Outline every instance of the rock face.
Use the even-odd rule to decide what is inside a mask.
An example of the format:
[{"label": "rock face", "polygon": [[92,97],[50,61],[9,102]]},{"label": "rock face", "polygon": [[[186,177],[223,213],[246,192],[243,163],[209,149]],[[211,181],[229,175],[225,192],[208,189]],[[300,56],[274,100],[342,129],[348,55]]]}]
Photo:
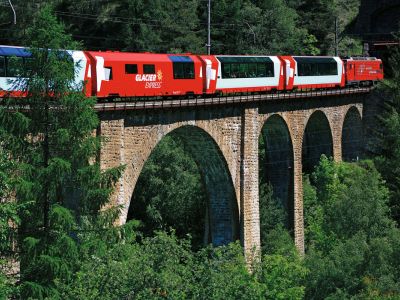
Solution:
[{"label": "rock face", "polygon": [[341,161],[343,152],[347,159],[354,159],[359,153],[361,145],[354,145],[362,139],[362,130],[350,130],[349,127],[361,129],[362,123],[364,95],[328,97],[316,99],[262,103],[253,103],[231,106],[201,107],[134,111],[100,112],[101,125],[97,133],[107,141],[100,152],[100,161],[103,168],[126,165],[124,173],[117,186],[112,201],[123,208],[119,223],[126,222],[127,215],[135,186],[144,165],[153,150],[162,138],[173,131],[181,136],[199,166],[209,199],[210,227],[211,239],[216,246],[240,238],[248,259],[260,248],[259,191],[259,155],[258,150],[260,134],[266,136],[267,158],[270,179],[279,196],[285,198],[293,229],[295,242],[300,252],[304,251],[303,199],[302,176],[303,166],[308,165],[322,154],[332,155],[336,161]]},{"label": "rock face", "polygon": [[355,28],[355,33],[363,35],[368,35],[370,39],[374,39],[374,35],[387,35],[392,32],[396,32],[399,30],[400,10],[400,0],[362,0],[361,3],[360,9]]}]

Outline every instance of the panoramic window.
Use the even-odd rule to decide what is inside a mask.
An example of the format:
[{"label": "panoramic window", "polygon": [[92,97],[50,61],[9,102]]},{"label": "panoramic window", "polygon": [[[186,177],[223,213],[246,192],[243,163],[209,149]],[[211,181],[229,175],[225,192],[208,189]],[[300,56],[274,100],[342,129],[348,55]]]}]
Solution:
[{"label": "panoramic window", "polygon": [[138,72],[137,64],[125,64],[125,74],[137,74]]},{"label": "panoramic window", "polygon": [[7,64],[6,71],[6,76],[9,77],[16,77],[22,75],[23,67],[23,58],[21,57],[8,57],[6,60],[6,66]]},{"label": "panoramic window", "polygon": [[237,78],[249,78],[270,77],[274,77],[274,65],[272,61],[269,57],[234,57],[229,56],[225,57],[216,57],[221,62],[222,72],[222,78],[226,79]]},{"label": "panoramic window", "polygon": [[31,58],[26,58],[28,57],[24,58],[24,74],[27,76],[31,76],[33,71],[34,66],[33,65],[33,59]]},{"label": "panoramic window", "polygon": [[144,64],[143,67],[143,73],[146,74],[155,74],[155,65],[153,64]]},{"label": "panoramic window", "polygon": [[6,71],[5,58],[4,56],[0,56],[0,77],[5,77],[6,75]]},{"label": "panoramic window", "polygon": [[297,64],[298,76],[323,76],[338,75],[338,71],[337,62],[332,58],[310,57],[295,57]]},{"label": "panoramic window", "polygon": [[194,63],[192,62],[175,62],[174,61],[173,66],[174,79],[193,79],[195,78],[194,73]]},{"label": "panoramic window", "polygon": [[174,79],[194,79],[195,77],[194,61],[188,56],[169,55],[170,62],[171,60],[173,64],[173,73]]}]

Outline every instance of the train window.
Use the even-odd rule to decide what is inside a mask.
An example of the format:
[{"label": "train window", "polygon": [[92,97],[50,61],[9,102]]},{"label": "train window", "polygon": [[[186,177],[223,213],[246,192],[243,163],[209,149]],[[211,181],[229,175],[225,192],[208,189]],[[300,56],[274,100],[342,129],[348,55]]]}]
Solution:
[{"label": "train window", "polygon": [[194,71],[194,63],[184,63],[184,67],[185,77],[187,79],[193,79],[195,78]]},{"label": "train window", "polygon": [[0,56],[0,77],[5,77],[6,75],[6,71],[5,58],[4,56]]},{"label": "train window", "polygon": [[216,57],[221,62],[222,72],[222,78],[228,79],[231,78],[246,78],[269,77],[274,77],[274,65],[272,61],[269,57],[254,57],[250,56],[246,57],[240,57],[227,56],[223,57]]},{"label": "train window", "polygon": [[338,75],[337,62],[332,58],[310,57],[295,57],[297,64],[298,76],[323,76]]},{"label": "train window", "polygon": [[33,59],[31,58],[24,58],[24,75],[28,77],[34,75],[32,74],[34,69]]},{"label": "train window", "polygon": [[104,67],[105,76],[105,80],[112,80],[113,78],[113,76],[112,67]]},{"label": "train window", "polygon": [[7,65],[6,72],[6,76],[9,77],[17,77],[22,75],[23,73],[23,58],[21,57],[7,57],[6,62],[6,67]]},{"label": "train window", "polygon": [[143,73],[146,74],[155,74],[155,65],[153,64],[144,64],[143,67]]},{"label": "train window", "polygon": [[173,69],[174,79],[183,79],[184,77],[184,67],[182,63],[173,63]]},{"label": "train window", "polygon": [[264,64],[260,64],[258,65],[257,66],[257,77],[266,77],[267,71],[266,65]]},{"label": "train window", "polygon": [[267,63],[265,64],[267,73],[266,76],[269,77],[274,77],[274,66],[272,62],[271,63]]},{"label": "train window", "polygon": [[195,78],[194,73],[194,63],[192,62],[173,62],[173,69],[174,79],[193,79]]},{"label": "train window", "polygon": [[239,77],[239,73],[240,67],[239,69],[239,64],[234,63],[232,64],[231,65],[231,71],[230,78],[237,78]]},{"label": "train window", "polygon": [[257,77],[257,64],[255,63],[249,63],[248,66],[248,71],[249,77],[253,78]]},{"label": "train window", "polygon": [[230,78],[231,70],[231,64],[222,64],[222,78]]},{"label": "train window", "polygon": [[137,64],[125,64],[125,74],[137,74],[138,72]]}]

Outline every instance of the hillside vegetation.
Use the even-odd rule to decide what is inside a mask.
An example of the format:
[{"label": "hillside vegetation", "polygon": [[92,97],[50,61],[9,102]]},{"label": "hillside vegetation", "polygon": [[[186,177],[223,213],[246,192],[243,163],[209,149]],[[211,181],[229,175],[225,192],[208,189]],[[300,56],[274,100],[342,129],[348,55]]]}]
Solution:
[{"label": "hillside vegetation", "polygon": [[[169,134],[159,143],[144,166],[133,196],[136,200],[129,214],[130,220],[123,226],[114,226],[120,208],[110,206],[109,201],[113,188],[124,170],[124,166],[102,170],[98,161],[99,147],[106,142],[91,135],[100,123],[93,109],[96,99],[89,99],[78,93],[71,93],[69,83],[73,75],[66,66],[67,58],[56,50],[49,52],[43,49],[113,49],[162,52],[204,52],[205,2],[199,0],[179,1],[154,0],[108,1],[93,0],[89,1],[51,1],[54,6],[46,6],[44,1],[16,2],[20,23],[2,29],[1,42],[30,46],[36,63],[28,82],[30,112],[16,109],[15,100],[9,99],[0,109],[0,246],[1,255],[0,299],[377,299],[400,299],[400,146],[400,68],[394,68],[394,78],[380,85],[380,93],[385,93],[384,114],[379,117],[380,124],[375,133],[377,142],[374,155],[364,162],[337,163],[323,155],[311,174],[304,174],[304,205],[306,252],[304,258],[297,252],[287,220],[287,213],[263,173],[266,157],[264,141],[260,138],[260,213],[262,252],[249,266],[239,242],[219,247],[210,246],[204,238],[206,195],[199,168],[179,138]],[[341,34],[356,15],[358,1],[300,1],[288,0],[254,1],[213,1],[213,53],[326,54],[333,52],[332,36],[334,20],[338,16]],[[10,257],[21,261],[20,278],[11,278],[4,270]],[[343,35],[348,42],[340,44],[342,53],[358,50],[358,42]],[[400,53],[394,51],[391,65],[400,66]],[[7,20],[8,12],[1,9],[0,17]],[[59,105],[60,110],[48,109],[53,104]]]},{"label": "hillside vegetation", "polygon": [[[53,4],[55,16],[66,25],[67,31],[77,40],[83,41],[84,49],[116,50],[162,52],[181,52],[204,53],[207,39],[207,1],[201,0],[106,0],[74,1],[53,0],[49,1],[37,0],[14,0],[17,13],[18,25],[1,27],[0,43],[26,45],[26,29],[32,25],[33,17],[44,5]],[[211,28],[212,54],[235,54],[260,53],[273,55],[282,54],[334,54],[335,17],[338,19],[340,55],[361,54],[360,42],[345,34],[345,28],[357,17],[360,0],[316,0],[305,0],[301,1],[289,0],[212,0]],[[11,21],[11,10],[3,9],[0,13],[0,20]]]}]

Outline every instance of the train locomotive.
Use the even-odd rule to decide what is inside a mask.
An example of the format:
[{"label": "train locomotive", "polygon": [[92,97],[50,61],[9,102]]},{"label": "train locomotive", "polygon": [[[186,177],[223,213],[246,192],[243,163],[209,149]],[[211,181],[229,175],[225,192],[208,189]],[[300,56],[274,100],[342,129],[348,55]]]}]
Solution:
[{"label": "train locomotive", "polygon": [[[215,95],[236,93],[288,91],[307,89],[319,89],[342,88],[349,86],[361,86],[372,85],[383,78],[383,65],[380,59],[368,57],[364,58],[358,57],[342,59],[338,57],[328,56],[274,56],[252,55],[210,55],[176,54],[134,53],[108,51],[104,52],[88,51],[66,51],[74,65],[76,69],[74,81],[78,84],[85,82],[84,93],[88,96],[94,96],[100,99],[162,96],[162,97]],[[21,92],[13,88],[12,81],[21,76],[23,67],[28,66],[31,55],[28,48],[12,46],[0,46],[0,97],[9,96],[22,96]]]}]

